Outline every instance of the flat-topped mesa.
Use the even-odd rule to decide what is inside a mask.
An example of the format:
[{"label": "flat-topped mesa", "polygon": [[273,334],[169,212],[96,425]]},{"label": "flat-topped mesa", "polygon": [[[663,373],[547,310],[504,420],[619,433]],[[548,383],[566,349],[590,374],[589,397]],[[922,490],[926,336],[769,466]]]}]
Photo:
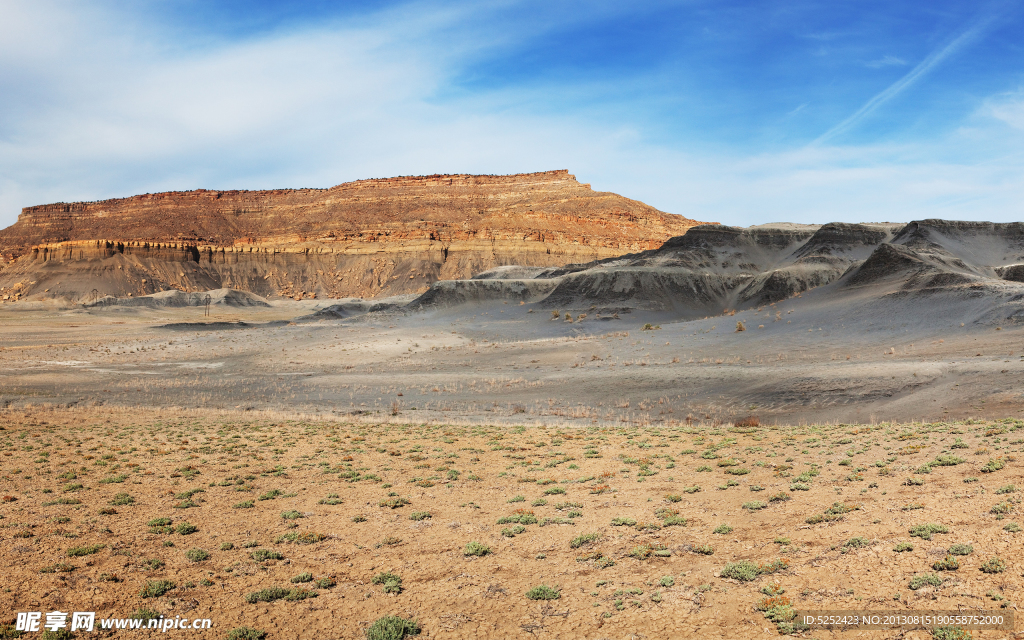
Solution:
[{"label": "flat-topped mesa", "polygon": [[[173,288],[189,291],[230,286],[267,296],[310,297],[380,296],[423,291],[435,280],[468,278],[481,271],[502,265],[559,266],[652,249],[700,223],[612,193],[594,191],[564,170],[502,176],[440,175],[361,180],[325,189],[203,190],[149,194],[94,202],[48,204],[24,208],[16,224],[0,232],[0,251],[7,266],[0,273],[0,287],[33,280],[37,283],[19,293],[19,298],[43,292],[76,298],[93,290],[109,295],[139,294]],[[46,274],[35,273],[45,263]]]}]

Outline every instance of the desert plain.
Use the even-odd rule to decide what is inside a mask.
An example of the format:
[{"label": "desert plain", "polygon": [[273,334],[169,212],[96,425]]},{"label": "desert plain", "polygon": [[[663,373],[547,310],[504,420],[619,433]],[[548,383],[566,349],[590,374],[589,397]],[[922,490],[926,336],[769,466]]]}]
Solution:
[{"label": "desert plain", "polygon": [[[263,631],[270,638],[360,638],[383,615],[415,620],[423,637],[596,638],[713,637],[930,638],[927,630],[848,631],[793,628],[787,610],[950,610],[1015,612],[1021,598],[1020,465],[1024,428],[1021,402],[1022,332],[1011,322],[961,324],[962,310],[919,300],[838,304],[826,286],[760,307],[689,320],[658,311],[579,315],[525,301],[494,300],[411,311],[403,307],[353,315],[321,314],[337,301],[277,301],[265,307],[158,308],[37,303],[1,306],[0,524],[6,624],[20,611],[95,611],[98,618],[206,618],[213,630],[166,633],[212,637]],[[1017,637],[1005,629],[969,632],[976,638]],[[123,638],[153,631],[100,631]]]}]

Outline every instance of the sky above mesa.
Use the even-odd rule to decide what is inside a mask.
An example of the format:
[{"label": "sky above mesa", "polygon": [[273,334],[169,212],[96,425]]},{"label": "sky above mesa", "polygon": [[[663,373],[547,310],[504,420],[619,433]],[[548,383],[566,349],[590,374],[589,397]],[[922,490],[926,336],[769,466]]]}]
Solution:
[{"label": "sky above mesa", "polygon": [[64,2],[5,0],[0,34],[0,228],[14,223],[22,207],[51,202],[93,200],[166,190],[326,187],[357,179],[443,173],[500,174],[567,169],[596,190],[611,191],[687,217],[744,226],[769,222],[896,221],[931,218],[1007,221],[1024,219],[1024,4],[1012,1],[901,0],[609,2],[600,1],[386,2],[257,1],[249,0]]}]

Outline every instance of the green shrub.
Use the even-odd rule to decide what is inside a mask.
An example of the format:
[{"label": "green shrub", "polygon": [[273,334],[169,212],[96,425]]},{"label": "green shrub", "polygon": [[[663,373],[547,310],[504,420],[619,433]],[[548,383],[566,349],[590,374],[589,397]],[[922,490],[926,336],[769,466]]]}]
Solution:
[{"label": "green shrub", "polygon": [[561,598],[560,590],[544,585],[539,585],[526,592],[526,598],[533,600],[553,600]]},{"label": "green shrub", "polygon": [[225,551],[229,551],[234,549],[234,547],[233,543],[229,542],[225,542],[220,545],[220,550]]},{"label": "green shrub", "polygon": [[871,540],[858,536],[850,539],[844,543],[844,547],[849,548],[862,548],[870,545]]},{"label": "green shrub", "polygon": [[592,543],[599,539],[600,535],[597,533],[590,533],[588,534],[583,534],[570,541],[570,547],[573,549],[577,549],[586,544]]},{"label": "green shrub", "polygon": [[101,544],[96,544],[87,546],[71,548],[67,550],[66,555],[69,557],[78,557],[95,554],[105,546]]},{"label": "green shrub", "polygon": [[385,616],[375,621],[365,632],[366,640],[402,640],[407,636],[416,635],[420,633],[420,627],[418,623],[412,620],[407,620],[397,616]]},{"label": "green shrub", "polygon": [[235,503],[231,508],[240,509],[246,509],[254,507],[254,502],[251,500]]},{"label": "green shrub", "polygon": [[753,501],[742,504],[742,508],[750,510],[760,510],[765,508],[768,506],[767,503],[760,501]]},{"label": "green shrub", "polygon": [[733,531],[733,527],[726,524],[721,524],[713,530],[713,533],[723,535],[725,535]]},{"label": "green shrub", "polygon": [[972,635],[967,631],[960,627],[954,626],[948,626],[944,627],[937,627],[932,629],[931,633],[933,640],[972,640]]},{"label": "green shrub", "polygon": [[919,537],[925,540],[931,540],[933,534],[938,533],[948,533],[948,528],[943,525],[935,523],[926,523],[928,524],[916,525],[909,530],[910,536]]},{"label": "green shrub", "polygon": [[226,636],[226,640],[265,640],[268,632],[247,627],[239,627],[231,630]]},{"label": "green shrub", "polygon": [[959,562],[955,556],[951,554],[947,554],[944,558],[933,563],[932,568],[936,571],[956,571],[959,567]]},{"label": "green shrub", "polygon": [[636,526],[636,520],[631,518],[620,517],[612,519],[610,524],[613,526]]},{"label": "green shrub", "polygon": [[210,555],[207,551],[198,548],[194,548],[186,552],[186,558],[192,562],[200,562],[208,559]]},{"label": "green shrub", "polygon": [[396,497],[392,498],[386,499],[380,501],[379,504],[380,507],[388,507],[392,509],[396,509],[410,504],[412,503],[406,498],[402,497]]},{"label": "green shrub", "polygon": [[281,512],[282,519],[289,520],[293,520],[303,518],[303,514],[297,511],[293,510]]},{"label": "green shrub", "polygon": [[175,588],[175,583],[167,580],[160,580],[156,581],[147,581],[139,595],[144,598],[159,597],[165,594],[166,592]]},{"label": "green shrub", "polygon": [[682,501],[682,497],[681,495],[673,494],[669,494],[665,496],[666,500],[673,503]]},{"label": "green shrub", "polygon": [[1016,522],[1011,522],[1003,527],[1004,530],[1010,532],[1014,533],[1019,532],[1022,530],[1019,524],[1015,523]]},{"label": "green shrub", "polygon": [[178,524],[176,528],[176,532],[181,535],[189,535],[197,531],[198,531],[198,527],[187,522],[183,522]]},{"label": "green shrub", "polygon": [[1015,493],[1016,489],[1015,485],[1012,484],[1001,487],[994,492],[997,494],[1002,494]]},{"label": "green shrub", "polygon": [[700,545],[693,548],[693,552],[703,555],[713,555],[714,551],[713,547],[710,545],[704,544],[706,545]]},{"label": "green shrub", "polygon": [[155,518],[147,522],[147,526],[154,527],[171,525],[173,521],[169,518]]},{"label": "green shrub", "polygon": [[720,577],[734,579],[746,582],[754,580],[760,573],[758,566],[746,560],[742,560],[735,563],[729,563],[724,567],[720,573]]},{"label": "green shrub", "polygon": [[117,493],[109,503],[113,506],[126,506],[134,504],[135,500],[133,497],[126,493]]},{"label": "green shrub", "polygon": [[900,542],[894,547],[894,551],[899,553],[913,551],[914,547],[912,543],[906,542]]},{"label": "green shrub", "polygon": [[560,495],[566,493],[565,489],[560,487],[553,487],[544,491],[544,495]]},{"label": "green shrub", "polygon": [[491,552],[490,546],[474,541],[470,541],[463,550],[464,556],[484,556]]},{"label": "green shrub", "polygon": [[415,521],[420,521],[431,518],[432,514],[427,511],[422,511],[420,512],[414,512],[410,514],[409,519]]},{"label": "green shrub", "polygon": [[675,580],[673,576],[669,575],[661,578],[659,582],[660,586],[667,588],[674,586]]},{"label": "green shrub", "polygon": [[964,556],[969,555],[973,553],[973,549],[972,545],[966,544],[957,543],[950,546],[948,550],[949,554],[957,556]]},{"label": "green shrub", "polygon": [[912,578],[908,585],[911,590],[917,590],[925,586],[940,586],[943,582],[942,578],[934,574],[926,574],[924,575],[919,575]]},{"label": "green shrub", "polygon": [[997,458],[995,459],[991,459],[982,467],[981,472],[984,473],[989,473],[997,471],[1003,469],[1005,466],[1005,461],[1001,458]]},{"label": "green shrub", "polygon": [[259,602],[271,602],[276,600],[283,599],[290,601],[297,601],[319,596],[316,591],[298,588],[271,587],[262,590],[248,594],[245,598],[246,602],[252,604]]},{"label": "green shrub", "polygon": [[313,578],[312,574],[308,572],[304,572],[293,577],[289,580],[293,583],[303,583],[312,582]]},{"label": "green shrub", "polygon": [[1006,568],[1006,563],[998,557],[993,557],[980,566],[980,571],[987,573],[1002,573]]},{"label": "green shrub", "polygon": [[403,589],[402,584],[402,579],[399,575],[389,572],[381,572],[372,578],[372,584],[377,585],[383,585],[383,593],[401,593]]},{"label": "green shrub", "polygon": [[280,560],[284,558],[282,554],[274,550],[262,549],[257,549],[251,553],[252,559],[257,561],[274,560]]}]

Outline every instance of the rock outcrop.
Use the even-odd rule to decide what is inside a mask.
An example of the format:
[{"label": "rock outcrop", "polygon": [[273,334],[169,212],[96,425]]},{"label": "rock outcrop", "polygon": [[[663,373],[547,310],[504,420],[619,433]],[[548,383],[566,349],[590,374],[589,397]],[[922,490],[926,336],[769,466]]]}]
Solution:
[{"label": "rock outcrop", "polygon": [[229,287],[267,297],[371,297],[423,292],[437,280],[468,279],[480,272],[500,266],[557,267],[654,249],[700,223],[612,193],[596,192],[564,170],[506,176],[441,175],[357,181],[326,189],[169,192],[87,203],[61,203],[24,208],[16,224],[0,232],[0,251],[4,264],[0,273],[0,298],[113,296],[144,295],[166,290],[201,291]]}]

